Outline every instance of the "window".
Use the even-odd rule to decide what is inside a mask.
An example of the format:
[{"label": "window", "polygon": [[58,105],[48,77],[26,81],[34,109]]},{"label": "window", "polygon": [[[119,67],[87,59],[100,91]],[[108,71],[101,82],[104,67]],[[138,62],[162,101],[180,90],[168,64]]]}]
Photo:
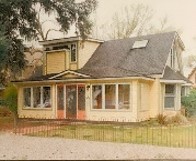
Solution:
[{"label": "window", "polygon": [[130,107],[130,85],[125,84],[121,84],[119,85],[118,86],[118,109],[129,109]]},{"label": "window", "polygon": [[175,106],[175,85],[165,85],[165,108],[174,108]]},{"label": "window", "polygon": [[31,88],[25,88],[23,93],[24,99],[24,107],[31,107]]},{"label": "window", "polygon": [[76,44],[71,44],[71,62],[76,62]]},{"label": "window", "polygon": [[132,49],[143,48],[147,46],[148,40],[138,40],[140,41],[135,41],[132,47]]},{"label": "window", "polygon": [[116,110],[125,110],[130,109],[130,85],[128,84],[106,84],[104,85],[92,85],[92,109],[104,109],[109,110],[107,109]]},{"label": "window", "polygon": [[93,109],[102,109],[102,86],[100,85],[93,85],[92,88],[92,93],[93,105]]},{"label": "window", "polygon": [[34,87],[30,88],[25,88],[23,89],[24,99],[24,107],[35,108],[50,108],[51,106],[51,91],[50,87]]},{"label": "window", "polygon": [[41,87],[34,87],[33,90],[33,106],[34,108],[39,107],[41,107]]},{"label": "window", "polygon": [[43,107],[47,107],[45,108],[51,107],[51,100],[49,99],[51,98],[50,94],[51,96],[50,91],[50,87],[43,87]]},{"label": "window", "polygon": [[174,49],[172,47],[170,54],[171,52],[170,57],[170,62],[171,68],[175,68],[175,63],[176,59],[175,58],[176,54]]},{"label": "window", "polygon": [[63,110],[64,108],[64,86],[63,85],[59,85],[58,87],[57,85],[57,109],[59,110]]},{"label": "window", "polygon": [[115,85],[105,85],[105,109],[115,109],[116,107],[116,89]]}]

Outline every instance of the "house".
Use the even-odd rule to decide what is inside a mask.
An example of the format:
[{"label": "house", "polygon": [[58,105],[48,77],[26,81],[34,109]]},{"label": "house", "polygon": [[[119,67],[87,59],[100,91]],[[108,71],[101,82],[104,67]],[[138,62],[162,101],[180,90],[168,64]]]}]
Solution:
[{"label": "house", "polygon": [[34,118],[59,119],[72,119],[100,121],[138,122],[155,117],[159,114],[169,115],[173,115],[181,111],[181,90],[190,84],[189,80],[183,76],[182,53],[184,50],[184,45],[179,36],[176,32],[165,33],[122,39],[117,40],[103,41],[92,39],[83,40],[79,37],[74,37],[44,41],[39,42],[44,48],[44,75],[24,80],[15,81],[18,91],[18,111],[19,117]]},{"label": "house", "polygon": [[192,86],[194,88],[196,88],[196,67],[195,67],[188,76],[188,79],[193,83]]}]

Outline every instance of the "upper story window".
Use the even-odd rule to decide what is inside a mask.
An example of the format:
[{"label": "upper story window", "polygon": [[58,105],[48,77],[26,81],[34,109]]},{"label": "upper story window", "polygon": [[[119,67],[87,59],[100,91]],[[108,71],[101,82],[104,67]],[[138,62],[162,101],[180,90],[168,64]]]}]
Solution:
[{"label": "upper story window", "polygon": [[70,53],[71,51],[70,55],[71,54],[70,58],[71,62],[76,62],[77,58],[75,57],[77,56],[76,53],[76,44],[71,44],[71,48],[70,51],[71,49]]},{"label": "upper story window", "polygon": [[170,57],[170,62],[171,68],[175,68],[175,58],[176,54],[175,56],[175,51],[172,47]]}]

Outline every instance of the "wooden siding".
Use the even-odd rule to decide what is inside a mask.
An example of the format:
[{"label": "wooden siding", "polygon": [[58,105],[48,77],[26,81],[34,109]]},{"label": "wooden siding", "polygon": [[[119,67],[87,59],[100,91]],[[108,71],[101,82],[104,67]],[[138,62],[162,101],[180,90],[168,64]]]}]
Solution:
[{"label": "wooden siding", "polygon": [[58,73],[63,71],[66,70],[66,52],[64,51],[53,51],[55,52],[50,52],[46,53],[46,74],[54,73]]}]

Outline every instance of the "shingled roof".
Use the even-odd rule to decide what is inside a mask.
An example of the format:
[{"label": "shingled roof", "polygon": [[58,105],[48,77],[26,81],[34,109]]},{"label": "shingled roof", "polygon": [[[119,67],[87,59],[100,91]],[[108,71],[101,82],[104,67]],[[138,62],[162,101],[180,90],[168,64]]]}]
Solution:
[{"label": "shingled roof", "polygon": [[[175,37],[176,32],[171,32],[167,33],[164,33],[137,37],[122,39],[107,41],[100,45],[89,60],[82,69],[78,70],[79,72],[90,75],[97,78],[118,77],[136,76],[140,76],[158,74],[162,74],[169,54]],[[147,46],[142,48],[136,49],[132,49],[134,42],[141,40],[148,40]]]}]

